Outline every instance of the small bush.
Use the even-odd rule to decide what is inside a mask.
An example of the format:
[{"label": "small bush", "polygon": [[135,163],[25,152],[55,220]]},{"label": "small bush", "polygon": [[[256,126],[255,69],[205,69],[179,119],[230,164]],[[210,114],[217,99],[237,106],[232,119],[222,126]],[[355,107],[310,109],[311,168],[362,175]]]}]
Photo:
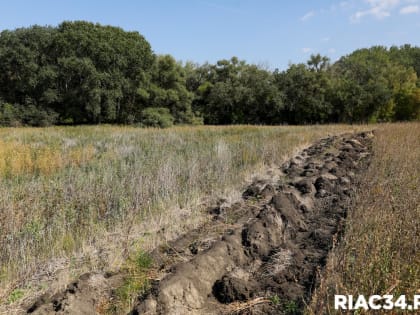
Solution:
[{"label": "small bush", "polygon": [[18,114],[18,111],[15,106],[9,103],[3,103],[0,99],[0,125],[3,126],[10,126],[15,127],[20,125],[20,118]]},{"label": "small bush", "polygon": [[4,103],[0,101],[0,126],[6,126],[15,127],[23,125],[32,126],[48,126],[52,125],[56,123],[58,118],[58,114],[52,110],[47,108],[43,109],[31,104],[25,106],[17,104]]},{"label": "small bush", "polygon": [[143,126],[152,127],[167,128],[172,126],[174,122],[174,118],[170,113],[169,109],[167,108],[155,107],[157,108],[150,107],[145,109],[144,109],[141,114],[142,118],[141,123]]},{"label": "small bush", "polygon": [[52,110],[47,108],[43,109],[44,108],[39,108],[33,105],[29,105],[24,107],[20,106],[21,115],[22,119],[22,123],[25,125],[34,126],[48,126],[52,125],[56,123],[58,118],[58,114]]}]

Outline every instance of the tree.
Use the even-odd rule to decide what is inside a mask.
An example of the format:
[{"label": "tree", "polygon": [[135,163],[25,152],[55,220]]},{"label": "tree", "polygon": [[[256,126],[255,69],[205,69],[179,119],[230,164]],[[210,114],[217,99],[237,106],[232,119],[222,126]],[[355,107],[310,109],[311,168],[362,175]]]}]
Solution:
[{"label": "tree", "polygon": [[54,92],[54,84],[56,76],[56,69],[50,66],[51,61],[47,55],[55,30],[49,27],[44,27],[34,26],[30,28],[21,28],[14,31],[2,31],[0,37],[0,95],[6,102],[24,104],[28,103],[35,104],[43,103],[44,106],[49,106],[53,100],[46,95]]},{"label": "tree", "polygon": [[[318,54],[315,61],[313,55],[308,63],[312,66],[306,66],[305,64],[291,65],[285,72],[276,72],[276,81],[279,89],[282,90],[285,96],[284,103],[285,107],[283,111],[284,122],[295,124],[322,123],[329,121],[332,110],[332,106],[327,96],[331,89],[330,82],[328,75],[324,70],[327,64],[328,59],[324,57],[322,59]],[[321,65],[319,60],[324,60],[324,63]]]},{"label": "tree", "polygon": [[321,56],[320,54],[313,55],[315,54],[311,54],[310,58],[307,62],[308,67],[312,70],[317,71],[317,72],[327,70],[330,64],[329,63],[329,58],[325,56]]},{"label": "tree", "polygon": [[389,49],[389,53],[390,59],[394,62],[399,64],[407,68],[413,68],[417,75],[417,77],[420,77],[420,47],[414,47],[408,44],[399,47],[393,46]]},{"label": "tree", "polygon": [[334,85],[334,105],[336,114],[340,121],[357,122],[361,122],[390,121],[394,119],[396,108],[405,106],[401,102],[406,99],[403,95],[412,95],[418,81],[414,70],[392,60],[388,51],[385,47],[376,46],[368,49],[357,50],[351,54],[342,58],[333,66],[332,73]]},{"label": "tree", "polygon": [[206,64],[199,68],[195,68],[195,76],[190,75],[190,82],[191,86],[197,86],[194,104],[194,108],[203,113],[205,122],[211,124],[266,123],[264,124],[276,123],[280,121],[280,112],[283,105],[282,100],[282,93],[277,88],[274,83],[274,77],[272,73],[254,65],[250,65],[234,57],[229,60],[220,60],[214,65],[210,65]]},{"label": "tree", "polygon": [[172,121],[177,124],[249,124],[270,124],[287,123],[298,124],[336,122],[367,122],[420,119],[420,48],[407,45],[387,48],[379,46],[357,50],[331,65],[328,58],[319,54],[313,54],[305,64],[293,64],[285,71],[272,71],[248,63],[235,57],[201,65],[190,62],[182,64],[169,55],[158,56],[153,53],[149,44],[139,32],[126,32],[120,28],[81,21],[70,22],[66,21],[55,27],[44,27],[38,26],[2,31],[0,35],[0,125],[25,125],[121,123],[165,124]]},{"label": "tree", "polygon": [[138,32],[126,32],[119,28],[80,21],[75,22],[63,22],[57,28],[36,26],[10,31],[2,31],[0,39],[0,95],[6,102],[27,107],[29,112],[33,112],[33,106],[39,109],[43,108],[47,113],[57,112],[61,123],[130,122],[140,118],[140,112],[145,107],[144,98],[138,91],[149,85],[151,68],[155,57],[148,42]]},{"label": "tree", "polygon": [[194,120],[194,115],[191,106],[194,94],[186,89],[186,74],[184,69],[181,64],[177,63],[174,58],[169,55],[163,55],[156,58],[151,72],[151,82],[150,93],[148,96],[148,102],[149,106],[163,108],[168,108],[176,123],[192,123]]},{"label": "tree", "polygon": [[[154,61],[154,57],[149,43],[138,32],[126,32],[119,28],[80,21],[74,22],[64,22],[58,26],[52,46],[57,62],[61,67],[59,92],[63,97],[63,101],[59,106],[60,113],[68,117],[69,109],[73,110],[75,122],[133,122],[139,119],[141,110],[147,106],[142,95],[138,95],[138,90],[149,85],[150,73]],[[85,117],[86,121],[81,121],[81,117]]]},{"label": "tree", "polygon": [[172,126],[174,122],[174,118],[170,113],[169,108],[150,107],[145,109],[142,112],[142,117],[141,122],[143,126],[153,127],[166,128],[170,127]]}]

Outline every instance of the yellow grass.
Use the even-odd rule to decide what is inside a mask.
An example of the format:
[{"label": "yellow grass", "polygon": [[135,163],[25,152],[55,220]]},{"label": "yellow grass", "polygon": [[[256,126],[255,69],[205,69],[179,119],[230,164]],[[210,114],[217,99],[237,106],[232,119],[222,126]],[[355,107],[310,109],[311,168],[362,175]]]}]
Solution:
[{"label": "yellow grass", "polygon": [[[391,294],[397,297],[405,293],[408,305],[413,302],[413,294],[420,294],[420,250],[419,245],[420,233],[420,123],[408,123],[406,124],[392,124],[380,126],[377,130],[373,145],[373,158],[370,167],[357,190],[356,200],[349,213],[344,239],[340,245],[330,256],[325,274],[320,288],[307,312],[314,314],[341,314],[333,309],[334,294],[361,295],[365,296]],[[369,314],[369,311],[358,310],[358,314]],[[393,312],[398,313],[396,308]]]}]

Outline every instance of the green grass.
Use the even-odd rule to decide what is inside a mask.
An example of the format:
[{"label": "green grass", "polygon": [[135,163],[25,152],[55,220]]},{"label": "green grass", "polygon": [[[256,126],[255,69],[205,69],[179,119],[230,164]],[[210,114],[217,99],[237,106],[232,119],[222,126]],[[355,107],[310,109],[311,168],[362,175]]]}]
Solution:
[{"label": "green grass", "polygon": [[128,258],[122,269],[125,274],[125,278],[123,284],[115,290],[115,297],[107,308],[107,313],[112,314],[119,314],[128,313],[132,308],[137,297],[147,291],[150,285],[148,273],[150,272],[153,262],[149,254],[141,250]]},{"label": "green grass", "polygon": [[12,291],[8,298],[8,302],[11,303],[13,303],[21,299],[24,295],[24,291],[20,289],[16,289]]},{"label": "green grass", "polygon": [[[145,129],[130,127],[100,126],[35,128],[0,128],[0,249],[0,299],[5,299],[18,284],[22,285],[32,277],[36,283],[57,269],[79,268],[84,265],[89,269],[120,268],[140,241],[145,250],[151,249],[163,241],[174,237],[204,220],[202,204],[208,200],[238,191],[252,174],[258,173],[270,166],[277,165],[302,146],[329,134],[365,129],[370,127],[331,125],[333,126],[277,127],[239,126],[223,127],[180,127],[165,129]],[[70,269],[69,274],[77,272]]]}]

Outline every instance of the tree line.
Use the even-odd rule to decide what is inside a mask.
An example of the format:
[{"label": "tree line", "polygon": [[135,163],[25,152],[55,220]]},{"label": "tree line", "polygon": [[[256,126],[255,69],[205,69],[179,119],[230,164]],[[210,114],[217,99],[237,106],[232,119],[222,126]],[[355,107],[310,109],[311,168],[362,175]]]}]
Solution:
[{"label": "tree line", "polygon": [[306,124],[337,122],[372,122],[420,119],[420,48],[408,45],[388,48],[380,46],[357,50],[332,64],[326,56],[312,55],[306,63],[292,64],[284,71],[266,69],[234,57],[211,64],[179,63],[171,55],[156,55],[144,37],[137,32],[127,32],[120,28],[81,21],[62,23],[56,27],[35,26],[0,32],[0,125],[9,126],[29,125],[42,126],[57,124],[88,124],[111,123],[166,127],[175,124]]}]

